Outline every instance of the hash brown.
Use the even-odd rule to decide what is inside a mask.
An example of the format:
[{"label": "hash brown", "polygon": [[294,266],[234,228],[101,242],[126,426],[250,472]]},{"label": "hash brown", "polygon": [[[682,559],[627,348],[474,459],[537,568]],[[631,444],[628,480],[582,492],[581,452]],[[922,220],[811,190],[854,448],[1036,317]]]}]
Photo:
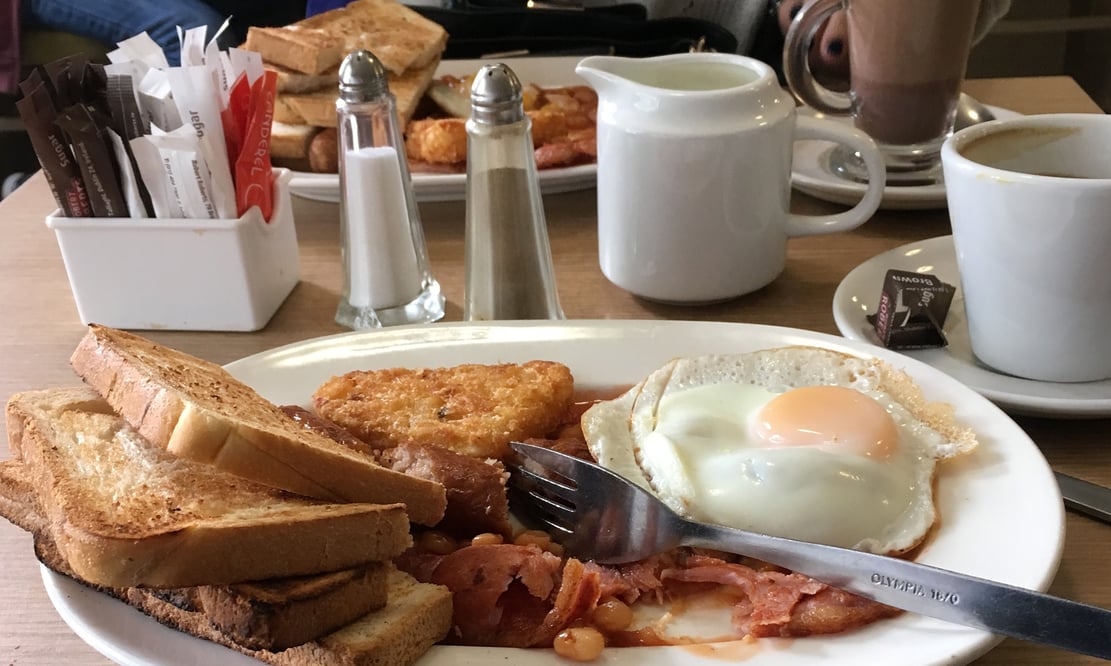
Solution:
[{"label": "hash brown", "polygon": [[534,437],[542,437],[563,423],[572,404],[574,384],[570,370],[563,364],[547,361],[531,361],[520,364],[468,364],[445,368],[415,369],[396,368],[370,371],[354,371],[325,381],[312,396],[317,413],[345,428],[374,448],[390,448],[404,444],[418,444],[436,446],[469,456],[503,458],[509,453],[508,442]]}]

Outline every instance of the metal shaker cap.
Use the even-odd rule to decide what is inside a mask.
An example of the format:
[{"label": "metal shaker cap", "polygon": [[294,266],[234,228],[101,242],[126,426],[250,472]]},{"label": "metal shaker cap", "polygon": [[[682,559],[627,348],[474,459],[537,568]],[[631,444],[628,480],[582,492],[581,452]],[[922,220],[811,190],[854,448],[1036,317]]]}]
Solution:
[{"label": "metal shaker cap", "polygon": [[339,69],[339,87],[340,97],[343,101],[356,103],[372,101],[381,97],[388,92],[388,82],[386,69],[372,52],[366,50],[356,50],[347,55],[342,62]]},{"label": "metal shaker cap", "polygon": [[471,88],[472,119],[477,123],[495,125],[514,123],[525,118],[522,101],[522,86],[517,76],[506,64],[499,63],[482,67],[475,76]]}]

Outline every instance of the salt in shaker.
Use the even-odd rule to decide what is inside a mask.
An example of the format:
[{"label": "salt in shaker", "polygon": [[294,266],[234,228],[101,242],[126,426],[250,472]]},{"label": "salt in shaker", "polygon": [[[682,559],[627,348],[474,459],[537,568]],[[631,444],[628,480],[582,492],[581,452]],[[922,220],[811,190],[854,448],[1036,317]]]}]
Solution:
[{"label": "salt in shaker", "polygon": [[471,88],[471,116],[467,123],[467,163],[464,319],[471,320],[564,319],[558,300],[549,243],[533,153],[530,121],[523,109],[521,84],[510,68],[503,64],[485,66],[478,71]]},{"label": "salt in shaker", "polygon": [[372,52],[360,50],[348,54],[339,69],[339,97],[337,101],[342,255],[344,287],[335,318],[339,324],[355,329],[436,321],[444,315],[444,296],[430,272],[422,226],[412,188],[395,98],[388,88],[386,70]]}]

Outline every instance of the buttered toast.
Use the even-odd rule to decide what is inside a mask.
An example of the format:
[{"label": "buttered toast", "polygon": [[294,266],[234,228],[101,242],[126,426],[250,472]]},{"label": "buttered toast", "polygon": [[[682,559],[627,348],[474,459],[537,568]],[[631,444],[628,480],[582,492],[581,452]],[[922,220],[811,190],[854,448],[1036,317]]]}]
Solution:
[{"label": "buttered toast", "polygon": [[433,526],[443,517],[447,498],[442,485],[385,468],[368,456],[347,449],[328,437],[306,429],[219,366],[130,333],[93,324],[74,352],[70,361],[79,376],[148,441],[178,457],[210,465],[271,487],[328,501],[384,503],[404,502],[410,522]]},{"label": "buttered toast", "polygon": [[[24,392],[10,398],[7,410],[9,445],[15,459],[0,464],[25,466],[25,486],[30,486],[58,551],[77,577],[92,584],[111,587],[142,586],[165,588],[234,583],[336,571],[391,558],[412,544],[403,505],[333,504],[295,496],[221,472],[213,466],[176,458],[146,440],[120,417],[91,389],[81,387]],[[27,522],[28,516],[12,516],[13,523]]]}]

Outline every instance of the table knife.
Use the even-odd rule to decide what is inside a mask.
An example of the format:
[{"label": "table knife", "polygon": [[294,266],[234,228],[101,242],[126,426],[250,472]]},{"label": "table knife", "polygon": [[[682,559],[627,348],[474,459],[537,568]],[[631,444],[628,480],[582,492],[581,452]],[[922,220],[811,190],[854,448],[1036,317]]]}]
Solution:
[{"label": "table knife", "polygon": [[1107,523],[1111,524],[1111,489],[1058,472],[1054,472],[1066,507],[1087,515]]}]

